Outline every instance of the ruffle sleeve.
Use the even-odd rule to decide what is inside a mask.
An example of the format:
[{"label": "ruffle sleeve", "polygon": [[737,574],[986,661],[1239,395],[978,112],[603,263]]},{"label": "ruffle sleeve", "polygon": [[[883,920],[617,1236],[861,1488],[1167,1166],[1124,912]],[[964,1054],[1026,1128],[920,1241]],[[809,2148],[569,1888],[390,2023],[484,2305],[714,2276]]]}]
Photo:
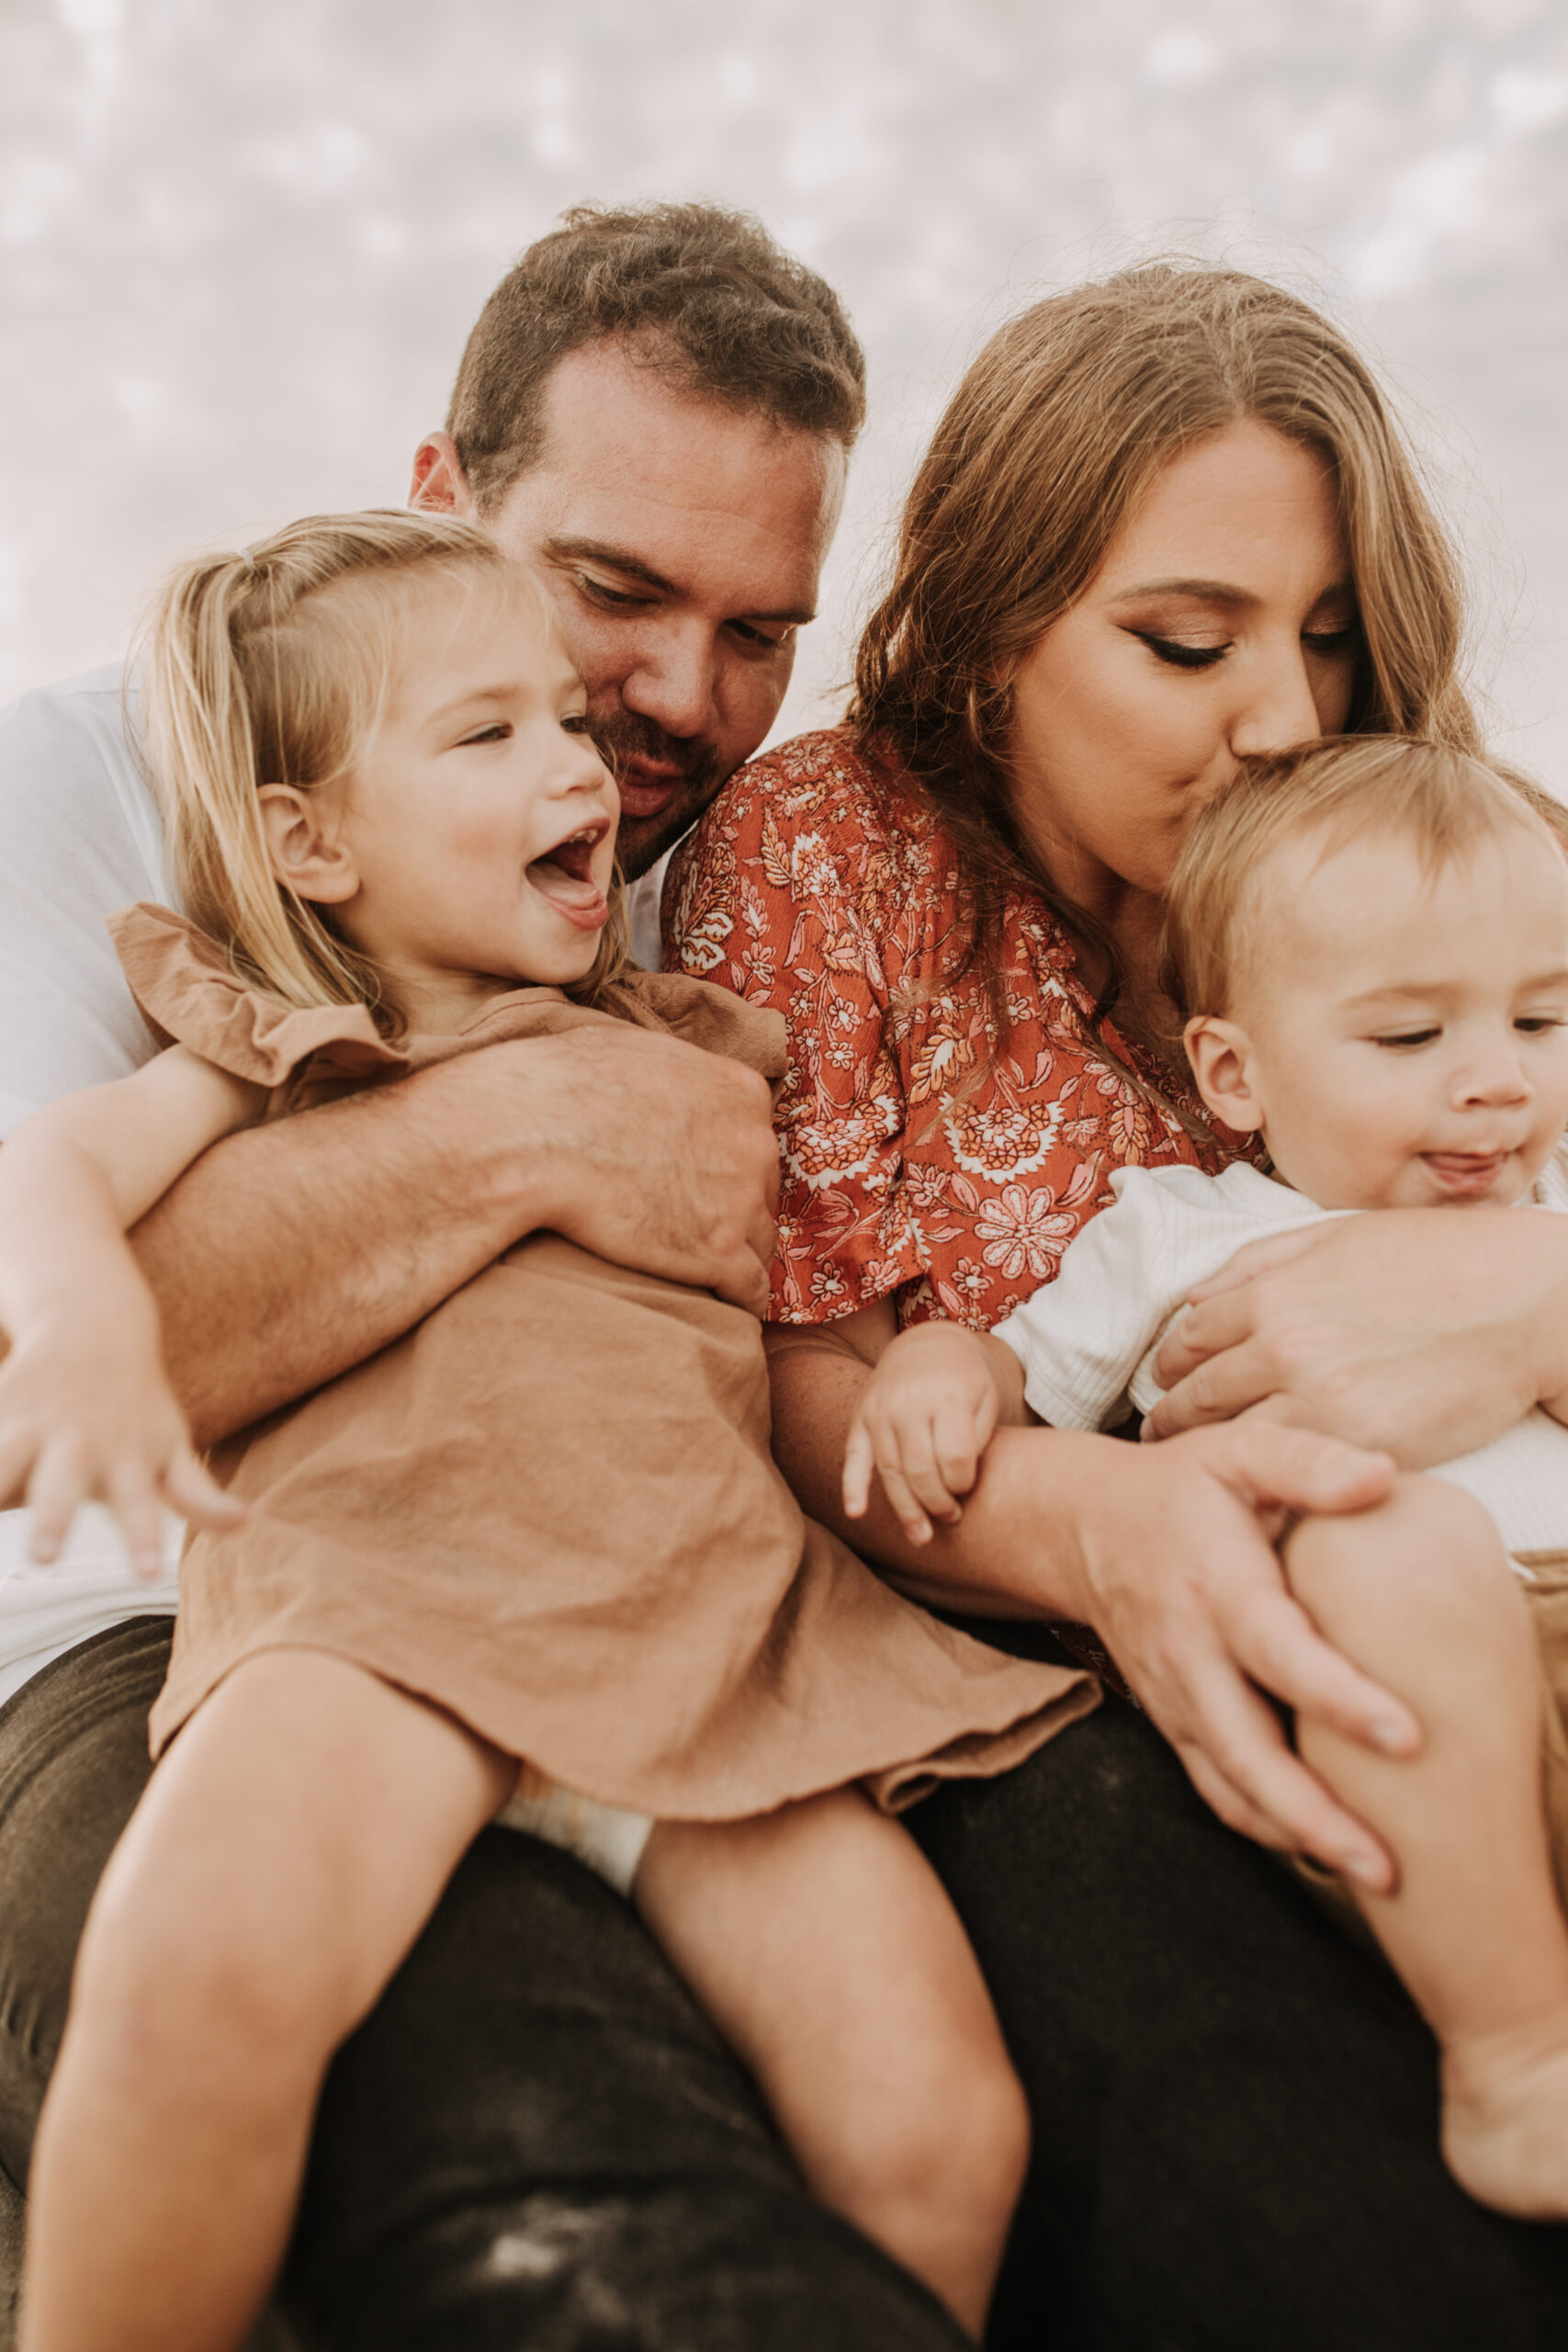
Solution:
[{"label": "ruffle sleeve", "polygon": [[164,907],[141,903],[109,918],[108,930],[137,1004],[162,1043],[176,1042],[234,1076],[277,1091],[309,1066],[315,1079],[330,1076],[355,1085],[378,1072],[396,1073],[407,1066],[407,1054],[381,1037],[364,1004],[300,1009],[249,984],[235,973],[222,949],[186,919]]},{"label": "ruffle sleeve", "polygon": [[666,963],[693,977],[716,980],[755,1006],[770,1006],[785,1017],[789,1067],[776,1113],[783,1173],[771,1315],[779,1322],[817,1323],[847,1315],[919,1280],[927,1264],[920,1229],[903,1182],[908,1102],[898,990],[906,967],[923,959],[941,912],[932,830],[903,808],[896,824],[880,779],[838,731],[803,738],[739,772],[673,861],[665,899]]}]

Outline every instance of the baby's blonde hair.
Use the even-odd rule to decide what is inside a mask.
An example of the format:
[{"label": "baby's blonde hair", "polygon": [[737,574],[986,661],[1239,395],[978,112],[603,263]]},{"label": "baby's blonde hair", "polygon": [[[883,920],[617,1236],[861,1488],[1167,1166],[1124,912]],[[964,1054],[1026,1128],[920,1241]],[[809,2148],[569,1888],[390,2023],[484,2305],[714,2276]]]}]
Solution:
[{"label": "baby's blonde hair", "polygon": [[1245,761],[1232,781],[1196,815],[1168,884],[1161,958],[1161,983],[1183,1019],[1226,1012],[1235,982],[1258,950],[1267,867],[1281,845],[1311,834],[1320,837],[1325,855],[1359,835],[1404,838],[1416,847],[1427,871],[1437,871],[1475,839],[1514,827],[1538,836],[1544,854],[1568,850],[1568,811],[1531,781],[1450,744],[1387,736],[1332,739]]},{"label": "baby's blonde hair", "polygon": [[[415,583],[510,579],[530,585],[527,574],[485,533],[457,519],[390,510],[304,517],[243,551],[205,555],[182,563],[167,582],[149,617],[144,659],[144,734],[151,780],[165,823],[174,878],[188,916],[224,948],[239,976],[299,1008],[367,1002],[389,1034],[403,1024],[383,973],[336,928],[330,913],[281,883],[273,870],[257,796],[260,786],[279,782],[310,792],[347,778],[391,693],[404,594]],[[604,941],[592,972],[567,992],[592,1001],[613,983],[627,962],[623,893],[618,876]]]}]

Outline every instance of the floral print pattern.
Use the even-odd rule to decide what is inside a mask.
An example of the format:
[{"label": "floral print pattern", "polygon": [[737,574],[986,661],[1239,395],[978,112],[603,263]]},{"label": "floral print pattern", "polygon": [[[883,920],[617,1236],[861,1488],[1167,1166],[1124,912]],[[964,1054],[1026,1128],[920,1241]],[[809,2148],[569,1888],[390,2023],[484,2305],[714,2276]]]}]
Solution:
[{"label": "floral print pattern", "polygon": [[959,865],[953,844],[910,780],[865,760],[842,729],[804,736],[738,773],[673,860],[664,899],[666,965],[783,1012],[789,1028],[790,1069],[777,1113],[784,1177],[771,1314],[780,1322],[826,1322],[894,1295],[901,1324],[943,1317],[988,1329],[1056,1272],[1064,1251],[1088,1217],[1106,1203],[1116,1167],[1188,1162],[1216,1171],[1242,1143],[1220,1127],[1201,1147],[1171,1111],[1106,1059],[1107,1049],[1168,1095],[1172,1080],[1108,1027],[1104,1044],[1095,1035],[1072,947],[1042,900],[1021,892],[1008,899],[1001,939],[1008,1028],[992,1036],[983,974],[960,972]]}]

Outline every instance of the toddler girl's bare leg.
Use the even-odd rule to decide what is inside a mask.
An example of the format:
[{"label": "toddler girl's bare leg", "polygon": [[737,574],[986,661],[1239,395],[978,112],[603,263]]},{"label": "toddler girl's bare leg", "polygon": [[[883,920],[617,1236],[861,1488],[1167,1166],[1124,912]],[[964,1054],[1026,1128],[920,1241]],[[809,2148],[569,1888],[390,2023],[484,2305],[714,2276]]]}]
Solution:
[{"label": "toddler girl's bare leg", "polygon": [[1301,1750],[1334,1791],[1384,1837],[1401,1869],[1395,1894],[1356,1896],[1363,1914],[1443,2044],[1443,2153],[1460,2183],[1484,2202],[1524,2216],[1568,2217],[1568,1931],[1556,1896],[1542,1808],[1539,1675],[1527,1605],[1489,1518],[1466,1493],[1439,1480],[1403,1480],[1388,1504],[1351,1519],[1305,1521],[1284,1550],[1291,1583],[1324,1633],[1357,1663],[1407,1701],[1422,1722],[1426,1744],[1417,1758],[1391,1762],[1303,1719]]},{"label": "toddler girl's bare leg", "polygon": [[205,1702],[159,1767],[106,1872],[84,1933],[68,2024],[34,2147],[20,2342],[26,2352],[221,2352],[241,2343],[283,2256],[321,2078],[332,2051],[369,2008],[424,1922],[465,1847],[502,1801],[516,1771],[447,1718],[345,1662],[310,1651],[276,1651],[245,1662]]},{"label": "toddler girl's bare leg", "polygon": [[735,1825],[659,1824],[651,1836],[634,1889],[635,1901],[675,1964],[755,2075],[811,2189],[928,2285],[973,2335],[979,2336],[1028,2155],[1028,2114],[976,1961],[944,1893],[911,1839],[854,1791],[844,1791]]}]

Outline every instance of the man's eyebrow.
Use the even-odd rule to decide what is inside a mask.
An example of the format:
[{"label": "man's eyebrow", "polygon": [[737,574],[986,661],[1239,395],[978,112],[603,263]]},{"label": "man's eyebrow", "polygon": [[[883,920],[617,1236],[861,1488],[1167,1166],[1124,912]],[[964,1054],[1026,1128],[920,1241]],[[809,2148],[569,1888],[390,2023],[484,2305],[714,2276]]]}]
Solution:
[{"label": "man's eyebrow", "polygon": [[[660,594],[678,597],[683,593],[678,586],[632,552],[604,542],[576,537],[556,537],[545,541],[543,552],[551,560],[590,560],[637,581]],[[749,621],[761,621],[782,626],[804,626],[816,618],[815,606],[772,612],[750,611],[733,616]]]}]

